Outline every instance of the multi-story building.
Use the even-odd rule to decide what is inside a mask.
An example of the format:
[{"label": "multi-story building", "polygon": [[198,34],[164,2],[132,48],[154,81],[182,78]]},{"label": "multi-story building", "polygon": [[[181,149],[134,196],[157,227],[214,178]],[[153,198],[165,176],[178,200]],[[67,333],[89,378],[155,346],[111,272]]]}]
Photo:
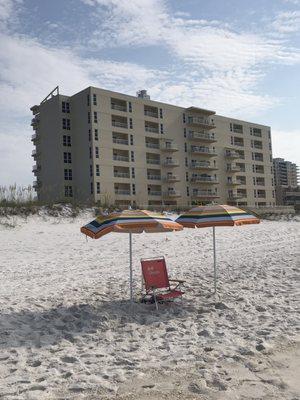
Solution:
[{"label": "multi-story building", "polygon": [[273,158],[274,168],[275,185],[276,197],[276,203],[279,205],[295,205],[300,203],[299,198],[299,192],[298,183],[299,181],[298,168],[296,164],[289,161],[286,161],[282,158]]},{"label": "multi-story building", "polygon": [[145,91],[140,91],[136,97],[97,88],[89,87],[71,96],[60,95],[57,88],[40,103],[31,108],[34,115],[31,125],[35,131],[32,140],[36,147],[32,154],[36,162],[33,168],[36,179],[34,183],[39,200],[43,202],[64,201],[74,201],[88,203],[100,202],[107,205],[147,207],[171,206],[186,207],[196,204],[206,204],[212,202],[252,206],[275,205],[271,138],[270,127],[216,115],[214,111],[196,107],[186,108],[151,100]]}]

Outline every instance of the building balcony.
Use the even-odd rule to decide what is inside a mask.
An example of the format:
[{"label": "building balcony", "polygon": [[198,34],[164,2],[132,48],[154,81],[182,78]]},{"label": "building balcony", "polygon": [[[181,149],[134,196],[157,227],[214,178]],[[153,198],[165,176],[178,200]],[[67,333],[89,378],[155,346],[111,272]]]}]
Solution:
[{"label": "building balcony", "polygon": [[228,194],[227,199],[233,201],[245,198],[246,196],[246,194],[236,193],[231,193],[233,194]]},{"label": "building balcony", "polygon": [[167,167],[174,167],[179,166],[179,161],[177,160],[171,159],[173,160],[165,160],[163,163],[164,166]]},{"label": "building balcony", "polygon": [[31,107],[30,110],[32,111],[33,115],[35,115],[39,113],[40,109],[39,105],[35,105]]},{"label": "building balcony", "polygon": [[113,143],[118,144],[124,145],[128,145],[129,143],[127,139],[115,138],[114,136],[113,141]]},{"label": "building balcony", "polygon": [[181,197],[181,192],[177,190],[168,190],[163,193],[163,197],[166,198],[174,198]]},{"label": "building balcony", "polygon": [[230,172],[228,173],[233,172],[231,173],[237,172],[241,172],[241,168],[235,164],[233,164],[227,167],[227,172]]},{"label": "building balcony", "polygon": [[157,174],[148,174],[147,177],[148,180],[153,180],[160,181],[161,179],[161,175]]},{"label": "building balcony", "polygon": [[230,180],[232,181],[227,181],[227,186],[235,186],[240,185],[242,184],[240,180]]},{"label": "building balcony", "polygon": [[214,133],[210,133],[200,132],[191,131],[188,136],[190,140],[192,140],[204,142],[216,142],[217,140]]},{"label": "building balcony", "polygon": [[211,176],[204,176],[198,175],[200,176],[192,176],[191,178],[191,182],[196,183],[213,184],[218,184],[219,182],[215,177]]},{"label": "building balcony", "polygon": [[115,195],[122,196],[129,196],[131,195],[131,191],[128,189],[115,189]]},{"label": "building balcony", "polygon": [[159,149],[160,147],[159,143],[150,142],[146,142],[146,147],[148,148]]},{"label": "building balcony", "polygon": [[212,129],[216,127],[209,119],[203,117],[199,117],[189,116],[187,122],[188,126],[189,125],[199,126],[205,129]]},{"label": "building balcony", "polygon": [[123,172],[115,171],[114,173],[114,177],[123,178],[130,178],[130,174],[125,172]]},{"label": "building balcony", "polygon": [[163,151],[172,152],[178,151],[178,146],[174,143],[165,142],[161,143],[160,149]]},{"label": "building balcony", "polygon": [[158,127],[145,126],[145,131],[148,132],[155,133],[159,133],[159,131]]},{"label": "building balcony", "polygon": [[127,112],[127,107],[124,105],[117,104],[115,103],[111,103],[111,109],[117,110],[118,111]]},{"label": "building balcony", "polygon": [[240,154],[237,152],[233,150],[226,150],[225,152],[225,156],[226,158],[235,159],[240,158]]},{"label": "building balcony", "polygon": [[127,123],[113,120],[112,122],[112,126],[115,127],[121,128],[128,129],[128,125]]},{"label": "building balcony", "polygon": [[159,191],[152,190],[148,191],[148,196],[157,196],[155,197],[160,196],[162,195],[162,192],[160,191]]},{"label": "building balcony", "polygon": [[205,147],[195,146],[191,146],[191,153],[194,154],[200,154],[206,156],[210,156],[212,157],[217,155],[217,153],[212,149]]},{"label": "building balcony", "polygon": [[36,142],[39,138],[39,134],[38,133],[34,133],[31,137],[31,141],[34,142]]},{"label": "building balcony", "polygon": [[173,175],[168,175],[164,177],[164,181],[167,182],[179,182],[180,180],[179,176],[175,175],[171,174]]},{"label": "building balcony", "polygon": [[146,161],[147,164],[160,165],[160,159],[152,158],[147,158]]},{"label": "building balcony", "polygon": [[34,116],[36,117],[32,118],[31,123],[31,125],[33,128],[37,126],[40,121],[40,120],[39,116]]},{"label": "building balcony", "polygon": [[192,193],[192,197],[198,198],[207,199],[219,198],[220,196],[216,193],[212,191],[208,190],[194,190]]},{"label": "building balcony", "polygon": [[39,180],[35,180],[34,182],[33,180],[33,188],[35,189],[39,189],[37,188],[41,187],[41,182]]},{"label": "building balcony", "polygon": [[200,161],[198,162],[193,162],[190,164],[190,168],[192,169],[203,170],[217,170],[218,168],[214,165],[213,165],[208,161]]},{"label": "building balcony", "polygon": [[129,162],[129,157],[124,156],[120,155],[113,155],[113,160],[117,161],[128,162]]},{"label": "building balcony", "polygon": [[153,111],[149,110],[144,109],[146,110],[144,110],[144,115],[147,116],[153,117],[154,118],[158,118],[158,112]]}]

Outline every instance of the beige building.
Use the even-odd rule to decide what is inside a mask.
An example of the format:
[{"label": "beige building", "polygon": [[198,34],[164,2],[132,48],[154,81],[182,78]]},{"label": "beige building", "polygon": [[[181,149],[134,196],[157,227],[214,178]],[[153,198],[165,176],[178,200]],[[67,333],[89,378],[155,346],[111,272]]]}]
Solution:
[{"label": "beige building", "polygon": [[275,205],[270,127],[217,115],[212,111],[196,107],[181,107],[151,100],[145,91],[140,91],[136,97],[92,87],[70,96],[60,95],[57,87],[41,103],[30,108],[34,115],[31,124],[35,132],[31,139],[36,147],[32,154],[35,160],[33,171],[36,177],[35,185],[40,202],[74,201],[84,203],[100,202],[105,205],[148,207],[170,206],[188,207],[194,204],[205,204],[213,202],[251,206]]},{"label": "beige building", "polygon": [[300,197],[298,183],[299,181],[298,166],[294,163],[287,161],[282,158],[273,158],[274,170],[275,185],[276,201],[277,205],[294,205],[299,207],[300,201]]}]

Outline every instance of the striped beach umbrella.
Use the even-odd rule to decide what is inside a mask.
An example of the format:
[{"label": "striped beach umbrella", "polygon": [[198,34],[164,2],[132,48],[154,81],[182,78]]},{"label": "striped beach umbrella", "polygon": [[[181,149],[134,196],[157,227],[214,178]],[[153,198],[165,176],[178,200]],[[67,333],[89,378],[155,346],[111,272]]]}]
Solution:
[{"label": "striped beach umbrella", "polygon": [[217,276],[216,253],[215,226],[231,226],[249,224],[256,224],[260,222],[260,219],[248,212],[234,206],[224,205],[219,205],[196,206],[180,216],[175,220],[184,227],[189,228],[213,227],[213,244],[214,266],[214,291],[216,294],[217,288]]},{"label": "striped beach umbrella", "polygon": [[132,269],[132,234],[145,232],[149,233],[158,232],[163,232],[178,231],[183,229],[181,225],[166,217],[164,214],[154,213],[144,210],[124,210],[124,211],[112,213],[105,216],[100,216],[81,228],[82,233],[94,239],[97,239],[111,232],[125,233],[129,233],[129,249],[130,291],[130,297],[132,303],[133,301]]}]

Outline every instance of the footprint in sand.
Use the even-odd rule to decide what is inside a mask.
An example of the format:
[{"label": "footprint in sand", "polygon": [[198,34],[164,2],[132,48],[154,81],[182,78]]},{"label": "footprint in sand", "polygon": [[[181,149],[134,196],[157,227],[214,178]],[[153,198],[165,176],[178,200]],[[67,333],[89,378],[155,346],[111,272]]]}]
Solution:
[{"label": "footprint in sand", "polygon": [[65,362],[66,363],[74,363],[78,361],[79,360],[75,357],[69,356],[63,356],[65,357],[61,357],[61,361]]}]

